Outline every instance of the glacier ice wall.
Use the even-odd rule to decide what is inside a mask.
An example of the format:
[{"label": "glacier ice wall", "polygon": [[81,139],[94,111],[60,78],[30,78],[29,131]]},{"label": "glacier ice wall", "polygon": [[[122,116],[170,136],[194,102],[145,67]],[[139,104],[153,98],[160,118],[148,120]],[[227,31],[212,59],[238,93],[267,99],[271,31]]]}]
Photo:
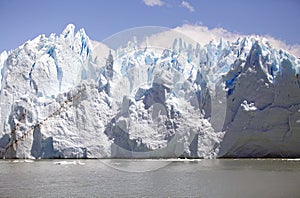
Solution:
[{"label": "glacier ice wall", "polygon": [[207,44],[189,43],[181,34],[167,46],[152,46],[146,43],[140,44],[134,39],[116,51],[103,44],[90,40],[83,29],[75,32],[75,25],[68,25],[60,35],[40,36],[10,52],[3,52],[0,57],[1,74],[0,157],[17,158],[117,158],[191,157],[195,158],[232,157],[264,157],[269,156],[292,157],[299,156],[300,136],[300,103],[299,60],[283,50],[274,49],[265,39],[258,37],[243,37],[232,43],[221,39],[219,42],[213,41]]},{"label": "glacier ice wall", "polygon": [[222,143],[220,156],[237,157],[295,157],[299,156],[300,140],[300,90],[299,67],[299,61],[294,57],[281,50],[275,50],[266,44],[256,41],[253,45],[246,59],[242,61],[237,62],[234,69],[229,72],[225,78],[230,93],[227,99],[227,113],[225,123],[226,134]]}]

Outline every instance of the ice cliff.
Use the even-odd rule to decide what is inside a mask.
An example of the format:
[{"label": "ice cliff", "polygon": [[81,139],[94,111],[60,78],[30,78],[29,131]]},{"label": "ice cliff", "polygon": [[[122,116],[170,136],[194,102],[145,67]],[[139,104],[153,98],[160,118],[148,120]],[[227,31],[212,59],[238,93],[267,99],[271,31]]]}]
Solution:
[{"label": "ice cliff", "polygon": [[10,52],[3,52],[0,57],[1,78],[0,149],[0,157],[11,158],[100,158],[123,157],[127,158],[182,157],[202,158],[225,157],[300,157],[300,62],[296,57],[281,49],[275,49],[262,37],[243,37],[232,43],[221,39],[219,42],[213,41],[205,45],[188,43],[183,38],[175,38],[169,47],[161,48],[139,44],[134,38],[127,45],[114,50],[98,42],[91,41],[82,28],[76,33],[74,25],[68,25],[60,35],[53,34],[48,37],[41,35]]}]

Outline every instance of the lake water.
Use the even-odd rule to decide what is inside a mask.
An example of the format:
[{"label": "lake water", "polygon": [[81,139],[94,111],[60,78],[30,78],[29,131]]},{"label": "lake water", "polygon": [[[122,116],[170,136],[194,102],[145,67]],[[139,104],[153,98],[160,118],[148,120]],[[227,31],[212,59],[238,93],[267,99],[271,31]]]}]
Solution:
[{"label": "lake water", "polygon": [[70,160],[40,160],[36,161],[8,160],[0,160],[0,197],[215,197],[282,197],[286,198],[291,197],[300,197],[300,161],[296,160],[264,159],[265,160],[247,159],[234,160],[230,159],[198,160],[108,160],[82,160],[78,161]]}]

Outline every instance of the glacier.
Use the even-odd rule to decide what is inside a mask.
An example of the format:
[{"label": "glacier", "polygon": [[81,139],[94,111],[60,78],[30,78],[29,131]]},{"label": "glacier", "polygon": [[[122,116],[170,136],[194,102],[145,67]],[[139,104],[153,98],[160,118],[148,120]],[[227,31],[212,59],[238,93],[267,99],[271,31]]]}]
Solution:
[{"label": "glacier", "polygon": [[179,157],[194,158],[238,157],[300,157],[300,62],[296,57],[284,50],[275,48],[264,38],[257,36],[243,37],[234,42],[227,41],[223,39],[203,44],[195,42],[179,33],[164,32],[142,40],[132,37],[126,44],[117,48],[109,46],[109,42],[103,43],[91,40],[82,28],[76,32],[74,25],[70,24],[58,35],[52,34],[48,37],[41,35],[14,50],[1,52],[0,59],[1,77],[0,158],[175,158]]}]

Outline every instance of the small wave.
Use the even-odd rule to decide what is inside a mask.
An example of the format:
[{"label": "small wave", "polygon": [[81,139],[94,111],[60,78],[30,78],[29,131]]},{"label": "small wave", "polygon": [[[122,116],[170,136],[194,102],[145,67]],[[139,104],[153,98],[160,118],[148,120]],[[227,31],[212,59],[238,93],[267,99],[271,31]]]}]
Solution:
[{"label": "small wave", "polygon": [[34,160],[26,159],[24,160],[14,160],[11,162],[16,163],[30,163],[34,162]]},{"label": "small wave", "polygon": [[287,159],[287,161],[300,161],[300,158],[294,158],[292,159]]}]

